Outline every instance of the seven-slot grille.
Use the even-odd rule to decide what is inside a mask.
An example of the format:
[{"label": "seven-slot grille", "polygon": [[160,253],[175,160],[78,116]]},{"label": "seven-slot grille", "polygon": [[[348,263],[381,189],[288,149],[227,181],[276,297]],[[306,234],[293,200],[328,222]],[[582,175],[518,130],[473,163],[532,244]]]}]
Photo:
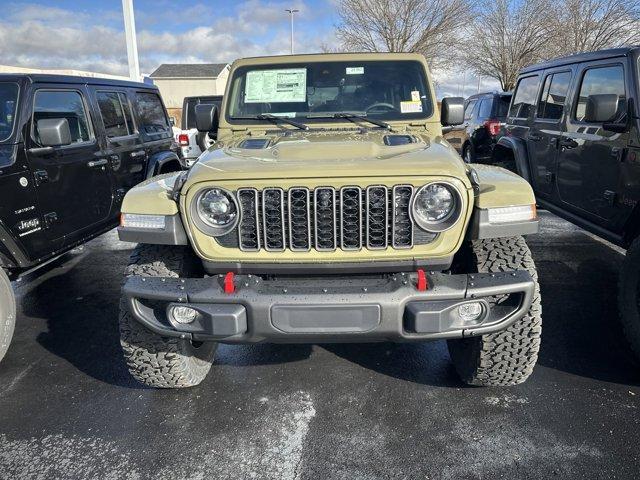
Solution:
[{"label": "seven-slot grille", "polygon": [[286,191],[280,188],[266,188],[261,191],[251,188],[241,188],[236,191],[241,214],[241,220],[238,227],[238,247],[244,251],[282,251],[287,248],[293,251],[308,251],[312,249],[319,251],[374,249],[384,249],[391,247],[396,249],[411,248],[414,243],[414,228],[410,212],[414,188],[410,185],[398,185],[391,188],[381,185],[375,185],[365,188],[349,186],[338,189],[331,187],[318,187],[311,190],[305,187],[294,187]]}]

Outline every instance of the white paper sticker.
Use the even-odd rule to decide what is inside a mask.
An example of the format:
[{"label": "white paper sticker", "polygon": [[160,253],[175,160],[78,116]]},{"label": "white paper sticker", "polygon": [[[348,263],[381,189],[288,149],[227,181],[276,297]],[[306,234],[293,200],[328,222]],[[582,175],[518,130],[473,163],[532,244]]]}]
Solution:
[{"label": "white paper sticker", "polygon": [[360,75],[364,74],[364,67],[346,67],[346,74],[349,75]]},{"label": "white paper sticker", "polygon": [[400,103],[401,109],[401,113],[420,113],[423,111],[422,108],[422,103],[419,101],[404,101]]},{"label": "white paper sticker", "polygon": [[294,68],[288,69],[249,71],[246,76],[245,103],[268,103],[291,102],[306,102],[306,84],[307,68]]},{"label": "white paper sticker", "polygon": [[420,92],[418,91],[412,91],[411,94],[412,101],[417,102],[421,101],[420,100]]}]

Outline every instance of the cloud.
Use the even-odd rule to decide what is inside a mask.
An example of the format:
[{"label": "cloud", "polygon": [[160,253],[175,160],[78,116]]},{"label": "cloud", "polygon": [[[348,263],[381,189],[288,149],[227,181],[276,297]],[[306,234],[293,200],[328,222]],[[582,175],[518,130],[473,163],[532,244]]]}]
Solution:
[{"label": "cloud", "polygon": [[[289,22],[284,8],[295,8],[300,10],[296,17],[297,21],[309,21],[314,14],[302,0],[291,2],[248,0],[237,4],[224,16],[216,15],[213,7],[203,4],[193,4],[182,10],[178,4],[172,9],[161,9],[161,13],[136,12],[138,31],[138,47],[142,72],[151,73],[160,63],[203,62],[229,62],[240,57],[289,53]],[[0,19],[0,62],[11,65],[31,67],[80,69],[113,74],[126,74],[127,66],[125,39],[121,10],[78,11],[33,4],[10,4]],[[301,52],[317,52],[327,36],[301,27],[296,34],[296,51]],[[179,27],[179,24],[196,23],[190,28]]]}]

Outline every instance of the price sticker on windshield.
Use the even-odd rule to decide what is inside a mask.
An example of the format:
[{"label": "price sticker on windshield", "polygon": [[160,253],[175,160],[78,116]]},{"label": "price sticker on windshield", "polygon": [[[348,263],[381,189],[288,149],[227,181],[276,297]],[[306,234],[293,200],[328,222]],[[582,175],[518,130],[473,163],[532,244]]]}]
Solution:
[{"label": "price sticker on windshield", "polygon": [[404,101],[400,102],[401,112],[402,113],[420,113],[423,111],[422,106],[422,102],[418,101]]},{"label": "price sticker on windshield", "polygon": [[366,72],[364,72],[364,67],[346,67],[346,74],[349,75],[362,75]]},{"label": "price sticker on windshield", "polygon": [[288,69],[249,71],[246,76],[245,103],[299,103],[306,102],[306,92],[307,68],[294,68]]}]

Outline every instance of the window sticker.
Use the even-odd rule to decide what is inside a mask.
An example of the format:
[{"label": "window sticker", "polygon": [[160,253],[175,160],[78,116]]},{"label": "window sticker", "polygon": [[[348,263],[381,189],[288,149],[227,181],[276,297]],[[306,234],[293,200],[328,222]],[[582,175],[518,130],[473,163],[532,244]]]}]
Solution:
[{"label": "window sticker", "polygon": [[286,69],[255,71],[249,71],[246,76],[245,103],[262,103],[297,102],[306,102],[306,86],[307,68],[293,68],[291,69]]},{"label": "window sticker", "polygon": [[415,90],[411,92],[411,97],[413,102],[419,102],[421,98],[420,93],[419,91]]},{"label": "window sticker", "polygon": [[401,112],[402,113],[421,113],[423,110],[421,101],[404,101],[400,102]]},{"label": "window sticker", "polygon": [[364,74],[364,67],[346,67],[346,74],[349,75],[360,75]]}]

